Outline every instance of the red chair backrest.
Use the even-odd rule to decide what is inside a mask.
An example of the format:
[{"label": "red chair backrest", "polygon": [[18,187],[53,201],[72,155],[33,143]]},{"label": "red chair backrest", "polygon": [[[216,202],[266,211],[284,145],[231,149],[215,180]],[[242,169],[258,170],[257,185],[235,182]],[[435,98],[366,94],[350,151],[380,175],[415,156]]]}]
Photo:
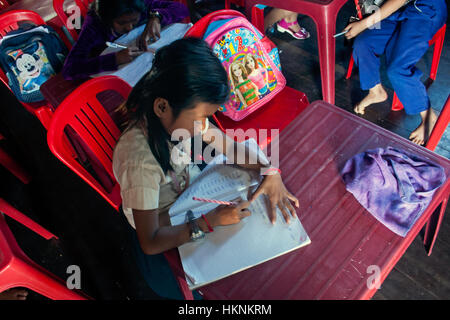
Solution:
[{"label": "red chair backrest", "polygon": [[0,39],[4,37],[8,32],[18,29],[18,23],[20,22],[29,21],[34,23],[37,25],[46,25],[45,21],[36,13],[32,11],[26,10],[13,10],[0,14]]},{"label": "red chair backrest", "polygon": [[[53,0],[53,7],[59,18],[70,34],[73,40],[76,41],[78,38],[78,34],[76,30],[74,29],[72,25],[69,25],[69,17],[66,12],[64,8],[64,4],[66,0]],[[75,0],[75,5],[79,7],[81,17],[85,17],[87,13],[87,8],[83,1],[79,0]]]},{"label": "red chair backrest", "polygon": [[[97,94],[109,90],[115,91],[126,100],[132,89],[126,82],[115,76],[105,76],[92,79],[84,83],[67,97],[56,110],[49,129],[47,139],[49,147],[53,154],[77,174],[99,193],[117,210],[121,203],[120,190],[119,186],[114,177],[112,166],[113,151],[121,132],[113,120],[98,99]],[[107,192],[98,180],[93,177],[77,160],[73,158],[71,151],[67,146],[64,130],[66,126],[71,127],[81,139],[90,149],[101,164],[111,179],[115,184],[111,192]]]},{"label": "red chair backrest", "polygon": [[[23,22],[27,21],[35,23],[37,25],[46,25],[45,21],[40,17],[40,15],[32,11],[26,10],[11,10],[0,15],[0,39],[2,39],[6,34],[19,28],[19,22]],[[8,80],[4,72],[0,68],[0,80],[9,88]]]},{"label": "red chair backrest", "polygon": [[185,37],[191,37],[202,38],[213,18],[223,15],[229,15],[238,17],[242,17],[246,18],[245,15],[237,11],[233,10],[223,9],[225,10],[221,10],[215,11],[203,17],[192,26],[185,35]]}]

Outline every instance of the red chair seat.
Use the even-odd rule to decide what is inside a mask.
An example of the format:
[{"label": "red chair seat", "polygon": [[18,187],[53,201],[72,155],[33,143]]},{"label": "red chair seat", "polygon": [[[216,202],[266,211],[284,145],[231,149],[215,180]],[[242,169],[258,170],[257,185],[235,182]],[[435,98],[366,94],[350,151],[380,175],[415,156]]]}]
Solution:
[{"label": "red chair seat", "polygon": [[267,133],[268,139],[264,141],[257,140],[258,143],[263,150],[271,140],[270,131],[272,129],[278,129],[280,133],[286,126],[304,110],[309,103],[305,94],[290,87],[286,87],[265,105],[251,114],[247,117],[237,122],[225,116],[221,113],[217,112],[214,117],[219,127],[222,131],[226,131],[226,129],[241,129],[245,131],[249,129],[268,129]]}]

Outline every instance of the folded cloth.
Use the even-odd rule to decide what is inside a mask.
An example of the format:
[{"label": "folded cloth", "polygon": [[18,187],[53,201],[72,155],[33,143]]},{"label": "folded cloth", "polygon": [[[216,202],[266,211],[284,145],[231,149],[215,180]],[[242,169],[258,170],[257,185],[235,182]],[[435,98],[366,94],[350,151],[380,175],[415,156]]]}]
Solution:
[{"label": "folded cloth", "polygon": [[427,160],[394,148],[390,147],[385,149],[381,148],[366,151],[356,155],[347,161],[341,172],[347,190],[379,221],[395,233],[404,237],[427,207],[432,199],[434,192],[446,181],[445,173],[442,167]]}]

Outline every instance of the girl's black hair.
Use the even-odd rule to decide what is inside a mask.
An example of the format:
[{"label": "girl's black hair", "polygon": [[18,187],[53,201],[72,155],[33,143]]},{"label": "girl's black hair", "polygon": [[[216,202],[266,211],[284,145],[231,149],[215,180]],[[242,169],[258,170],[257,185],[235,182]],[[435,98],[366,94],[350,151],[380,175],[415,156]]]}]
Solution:
[{"label": "girl's black hair", "polygon": [[146,8],[145,4],[143,0],[96,0],[92,5],[92,7],[105,25],[112,26],[113,20],[125,14],[129,14],[131,13],[138,12],[142,14],[145,13]]},{"label": "girl's black hair", "polygon": [[156,98],[163,98],[167,100],[176,119],[182,110],[193,108],[196,104],[201,102],[215,104],[223,104],[228,100],[229,88],[227,74],[219,60],[203,40],[196,38],[185,38],[176,41],[160,49],[156,53],[151,70],[141,79],[133,89],[127,101],[127,109],[131,111],[130,117],[131,123],[135,124],[146,118],[147,122],[148,143],[154,155],[165,173],[169,170],[173,170],[170,164],[170,156],[168,144],[170,137],[162,125],[159,118],[154,112],[153,104]]}]

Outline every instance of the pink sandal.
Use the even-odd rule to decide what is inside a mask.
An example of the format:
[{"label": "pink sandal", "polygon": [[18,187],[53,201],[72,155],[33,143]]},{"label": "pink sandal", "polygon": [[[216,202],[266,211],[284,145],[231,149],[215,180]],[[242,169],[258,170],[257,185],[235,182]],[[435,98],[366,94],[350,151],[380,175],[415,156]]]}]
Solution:
[{"label": "pink sandal", "polygon": [[282,19],[277,24],[277,30],[282,33],[287,32],[293,37],[296,39],[306,39],[310,37],[310,35],[308,31],[302,27],[300,25],[300,30],[296,32],[290,28],[293,24],[294,25],[299,23],[296,21],[289,23]]}]

